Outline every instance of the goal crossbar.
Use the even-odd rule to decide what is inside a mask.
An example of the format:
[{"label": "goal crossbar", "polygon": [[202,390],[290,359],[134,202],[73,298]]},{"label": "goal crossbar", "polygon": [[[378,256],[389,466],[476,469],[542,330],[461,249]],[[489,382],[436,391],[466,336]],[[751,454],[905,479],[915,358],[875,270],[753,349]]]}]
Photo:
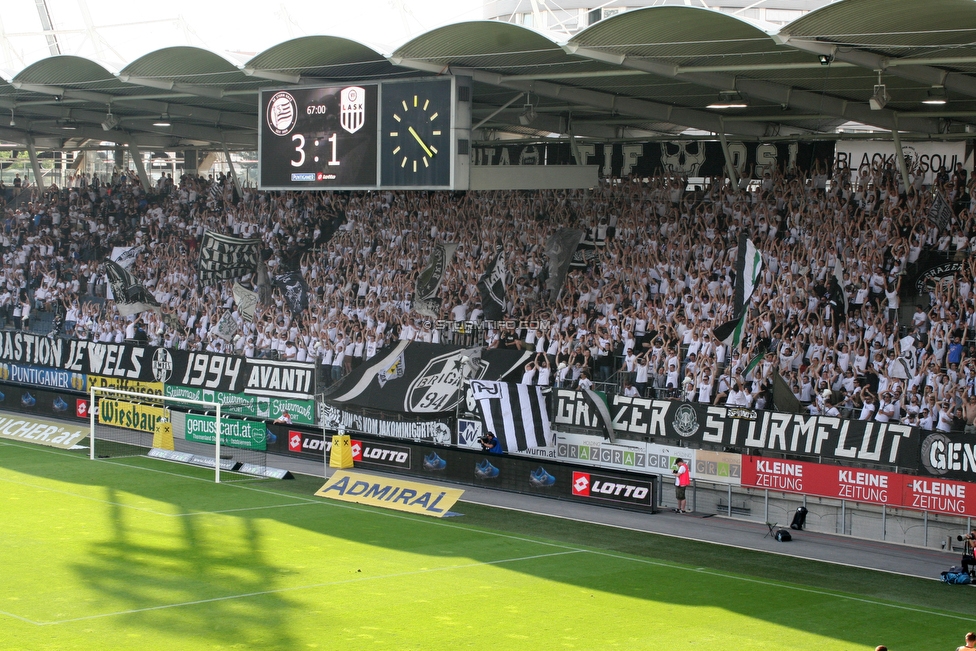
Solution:
[{"label": "goal crossbar", "polygon": [[96,396],[115,396],[135,398],[142,402],[153,403],[178,403],[206,408],[215,412],[215,428],[214,432],[215,446],[215,483],[220,483],[221,462],[220,464],[222,423],[221,410],[221,403],[194,399],[162,396],[157,394],[144,393],[107,387],[90,386],[89,419],[90,432],[89,437],[89,458],[95,460],[95,436],[97,417]]}]

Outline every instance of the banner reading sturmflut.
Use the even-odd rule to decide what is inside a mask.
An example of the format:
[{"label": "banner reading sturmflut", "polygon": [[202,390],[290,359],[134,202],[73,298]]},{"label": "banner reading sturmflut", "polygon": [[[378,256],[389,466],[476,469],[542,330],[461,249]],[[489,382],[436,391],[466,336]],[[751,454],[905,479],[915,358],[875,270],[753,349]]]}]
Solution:
[{"label": "banner reading sturmflut", "polygon": [[204,284],[212,284],[220,280],[233,279],[255,271],[258,262],[259,254],[260,239],[246,239],[218,234],[208,230],[204,234],[202,239],[198,269],[200,282]]}]

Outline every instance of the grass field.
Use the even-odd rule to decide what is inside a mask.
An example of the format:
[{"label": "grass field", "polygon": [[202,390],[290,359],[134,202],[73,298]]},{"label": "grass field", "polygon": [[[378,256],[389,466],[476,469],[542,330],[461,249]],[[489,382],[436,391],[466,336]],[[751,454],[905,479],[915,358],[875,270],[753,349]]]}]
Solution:
[{"label": "grass field", "polygon": [[143,458],[91,461],[80,454],[3,441],[0,445],[0,650],[132,649],[193,651],[199,649],[867,649],[884,642],[893,650],[955,648],[966,631],[976,628],[976,589],[890,575],[459,503],[455,508],[463,517],[438,520],[313,498],[321,479],[213,485],[210,472]]}]

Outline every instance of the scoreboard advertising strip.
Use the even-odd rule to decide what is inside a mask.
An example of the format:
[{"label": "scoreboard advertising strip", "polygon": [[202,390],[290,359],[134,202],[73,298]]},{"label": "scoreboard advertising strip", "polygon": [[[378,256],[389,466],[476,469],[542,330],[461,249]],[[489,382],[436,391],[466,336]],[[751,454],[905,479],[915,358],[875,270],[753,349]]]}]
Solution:
[{"label": "scoreboard advertising strip", "polygon": [[742,485],[782,492],[806,494],[851,501],[942,513],[960,516],[976,516],[976,485],[950,480],[928,478],[883,471],[749,456],[742,456]]}]

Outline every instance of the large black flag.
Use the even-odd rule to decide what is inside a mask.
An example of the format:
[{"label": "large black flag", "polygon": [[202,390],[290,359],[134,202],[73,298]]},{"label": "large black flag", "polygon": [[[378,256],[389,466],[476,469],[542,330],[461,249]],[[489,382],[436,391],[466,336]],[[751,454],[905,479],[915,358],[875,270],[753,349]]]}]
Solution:
[{"label": "large black flag", "polygon": [[234,279],[256,271],[259,255],[260,238],[246,239],[218,234],[208,230],[203,234],[198,269],[200,283],[205,284],[212,284],[221,280]]},{"label": "large black flag", "polygon": [[112,288],[113,295],[117,310],[123,317],[149,310],[160,311],[160,305],[153,295],[124,268],[117,262],[108,259],[105,264],[109,282]]},{"label": "large black flag", "polygon": [[506,270],[504,265],[503,252],[500,251],[492,263],[478,282],[478,288],[481,295],[485,320],[498,321],[504,319],[506,298]]},{"label": "large black flag", "polygon": [[548,259],[548,271],[547,288],[550,292],[549,297],[550,303],[555,303],[558,299],[578,246],[584,234],[583,230],[565,228],[561,228],[548,238],[545,249],[545,253]]},{"label": "large black flag", "polygon": [[437,243],[431,255],[427,267],[422,270],[417,279],[414,292],[413,303],[414,309],[419,313],[435,319],[439,318],[441,301],[436,295],[447,268],[451,261],[457,247],[457,243]]},{"label": "large black flag", "polygon": [[299,271],[290,271],[275,276],[274,285],[281,290],[282,294],[288,305],[290,311],[295,315],[302,313],[308,308],[309,302],[309,287]]}]

